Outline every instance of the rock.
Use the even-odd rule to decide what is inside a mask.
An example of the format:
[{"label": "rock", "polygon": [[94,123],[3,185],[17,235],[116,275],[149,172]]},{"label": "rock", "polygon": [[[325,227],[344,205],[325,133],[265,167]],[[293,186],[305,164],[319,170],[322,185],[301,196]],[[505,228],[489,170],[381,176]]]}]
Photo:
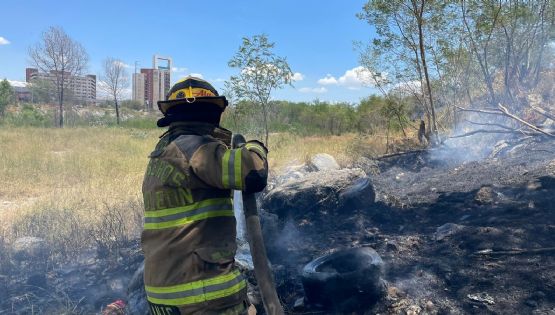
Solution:
[{"label": "rock", "polygon": [[478,203],[484,205],[488,204],[492,204],[494,201],[494,193],[492,187],[488,186],[482,186],[478,191],[475,196],[474,200]]},{"label": "rock", "polygon": [[273,181],[274,186],[281,185],[288,182],[292,180],[296,180],[302,178],[305,174],[309,172],[308,167],[305,165],[297,165],[293,166],[290,166],[285,168]]},{"label": "rock", "polygon": [[434,233],[434,238],[436,241],[440,241],[449,236],[453,235],[457,233],[465,228],[465,226],[452,223],[447,223],[437,228],[435,234]]},{"label": "rock", "polygon": [[341,169],[339,165],[336,161],[334,157],[328,154],[324,153],[320,153],[313,156],[308,164],[309,170],[318,172],[319,171],[325,171],[336,170]]},{"label": "rock", "polygon": [[427,301],[425,304],[425,308],[427,312],[432,312],[434,309],[434,303],[431,301]]},{"label": "rock", "polygon": [[48,255],[48,247],[46,242],[44,239],[36,237],[22,237],[15,240],[12,246],[12,250],[13,258],[19,261],[41,261],[45,260]]},{"label": "rock", "polygon": [[353,209],[345,209],[345,201],[354,198],[362,198],[361,204],[368,203],[368,196],[353,196],[347,192],[345,196],[350,198],[340,198],[340,193],[350,186],[353,192],[362,187],[365,192],[374,189],[366,186],[364,181],[356,181],[367,176],[361,169],[344,169],[321,172],[317,172],[309,173],[301,179],[291,181],[275,188],[268,193],[264,198],[262,202],[262,207],[271,213],[275,214],[282,220],[291,216],[295,218],[311,217],[323,220],[327,217],[324,213],[337,214],[350,214]]},{"label": "rock", "polygon": [[410,305],[406,310],[406,314],[409,315],[417,315],[421,314],[422,310],[420,306],[416,305]]},{"label": "rock", "polygon": [[494,299],[489,294],[485,292],[480,292],[482,293],[468,294],[467,296],[469,299],[475,302],[478,302],[491,305],[494,305],[495,303]]}]

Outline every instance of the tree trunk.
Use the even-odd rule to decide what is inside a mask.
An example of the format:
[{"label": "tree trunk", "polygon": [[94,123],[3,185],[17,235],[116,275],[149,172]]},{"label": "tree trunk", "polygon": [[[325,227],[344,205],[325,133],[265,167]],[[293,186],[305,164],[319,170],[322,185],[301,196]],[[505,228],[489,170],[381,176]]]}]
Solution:
[{"label": "tree trunk", "polygon": [[427,92],[429,100],[432,119],[432,130],[435,135],[438,131],[437,125],[434,105],[433,100],[433,96],[430,81],[426,60],[426,55],[424,46],[423,23],[424,23],[423,18],[423,12],[425,0],[421,0],[422,2],[421,7],[420,5],[420,10],[416,9],[416,4],[414,2],[415,10],[418,14],[417,17],[419,36],[419,40],[420,56],[425,77],[427,89]]},{"label": "tree trunk", "polygon": [[64,124],[63,117],[63,108],[64,90],[64,76],[63,71],[62,69],[61,80],[61,85],[59,97],[59,111],[60,109],[59,118],[59,127],[62,128],[63,128]]},{"label": "tree trunk", "polygon": [[116,119],[118,126],[120,123],[120,119],[119,106],[117,98],[114,98],[115,103],[116,115]]},{"label": "tree trunk", "polygon": [[263,109],[263,115],[265,134],[265,144],[268,148],[269,144],[269,136],[268,123],[267,114],[268,116],[267,109],[267,104],[264,104],[262,105]]}]

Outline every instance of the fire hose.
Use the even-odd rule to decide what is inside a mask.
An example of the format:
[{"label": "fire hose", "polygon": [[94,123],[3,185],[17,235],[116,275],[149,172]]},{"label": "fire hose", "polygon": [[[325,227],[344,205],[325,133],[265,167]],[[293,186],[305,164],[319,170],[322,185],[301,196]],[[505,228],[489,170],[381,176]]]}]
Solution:
[{"label": "fire hose", "polygon": [[[255,275],[259,288],[266,313],[269,315],[283,315],[284,312],[279,300],[275,287],[274,281],[268,261],[261,228],[260,220],[258,214],[256,199],[254,194],[242,192],[243,206],[243,210],[245,218],[249,244],[254,266]],[[237,148],[246,143],[245,138],[240,134],[234,134],[232,141],[233,148]]]}]

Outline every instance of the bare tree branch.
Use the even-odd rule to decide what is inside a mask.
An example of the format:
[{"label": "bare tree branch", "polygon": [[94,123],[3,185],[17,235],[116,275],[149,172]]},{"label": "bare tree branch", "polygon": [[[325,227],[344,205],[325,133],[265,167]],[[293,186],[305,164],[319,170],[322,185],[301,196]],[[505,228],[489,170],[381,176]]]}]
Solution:
[{"label": "bare tree branch", "polygon": [[124,91],[128,87],[129,81],[129,77],[127,71],[125,70],[125,66],[124,62],[118,59],[113,58],[109,57],[104,60],[103,65],[103,74],[101,77],[101,83],[102,81],[101,89],[110,95],[114,101],[115,105],[116,113],[116,120],[118,125],[120,122],[120,118],[119,105],[118,100],[120,100]]},{"label": "bare tree branch", "polygon": [[529,123],[513,114],[510,113],[507,108],[502,105],[503,104],[498,104],[498,106],[503,113],[507,116],[519,122],[536,131],[550,137],[555,137],[555,135],[552,134],[540,128]]},{"label": "bare tree branch", "polygon": [[71,85],[74,77],[80,75],[87,66],[88,56],[84,48],[77,42],[72,39],[60,27],[51,27],[42,34],[41,40],[34,46],[29,48],[29,55],[33,65],[41,72],[54,76],[53,82],[56,88],[59,107],[59,127],[63,127],[64,123],[63,117],[64,107],[64,94]]},{"label": "bare tree branch", "polygon": [[451,138],[459,138],[471,136],[480,133],[499,134],[499,133],[510,134],[520,133],[516,131],[504,130],[495,130],[477,129],[479,130],[474,130],[474,131],[459,135],[453,136],[448,137]]}]

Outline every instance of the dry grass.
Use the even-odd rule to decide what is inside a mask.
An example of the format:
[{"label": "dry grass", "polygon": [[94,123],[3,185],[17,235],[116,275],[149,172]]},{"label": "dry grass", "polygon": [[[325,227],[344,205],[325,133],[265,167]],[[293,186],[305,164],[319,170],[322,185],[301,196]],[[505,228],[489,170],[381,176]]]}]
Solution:
[{"label": "dry grass", "polygon": [[[0,217],[1,223],[0,236],[8,242],[19,236],[35,236],[45,238],[60,254],[69,254],[86,246],[95,244],[109,252],[116,250],[120,241],[137,237],[141,227],[142,200],[141,191],[142,178],[148,161],[147,157],[163,130],[141,130],[118,128],[91,128],[52,129],[30,128],[0,128]],[[270,167],[275,172],[288,165],[304,163],[313,154],[324,152],[335,156],[340,164],[347,165],[360,154],[369,155],[385,152],[385,138],[377,136],[363,137],[352,135],[321,137],[300,137],[288,134],[273,134],[270,140]]]},{"label": "dry grass", "polygon": [[[148,154],[156,142],[159,131],[142,131],[108,128],[47,129],[24,128],[0,129],[0,177],[2,181],[0,188],[0,218],[2,222],[3,234],[8,239],[26,235],[42,237],[63,253],[69,253],[74,249],[104,240],[113,240],[123,236],[130,237],[136,234],[142,204],[141,185]],[[115,219],[122,216],[123,230],[111,226],[107,217]]]}]

